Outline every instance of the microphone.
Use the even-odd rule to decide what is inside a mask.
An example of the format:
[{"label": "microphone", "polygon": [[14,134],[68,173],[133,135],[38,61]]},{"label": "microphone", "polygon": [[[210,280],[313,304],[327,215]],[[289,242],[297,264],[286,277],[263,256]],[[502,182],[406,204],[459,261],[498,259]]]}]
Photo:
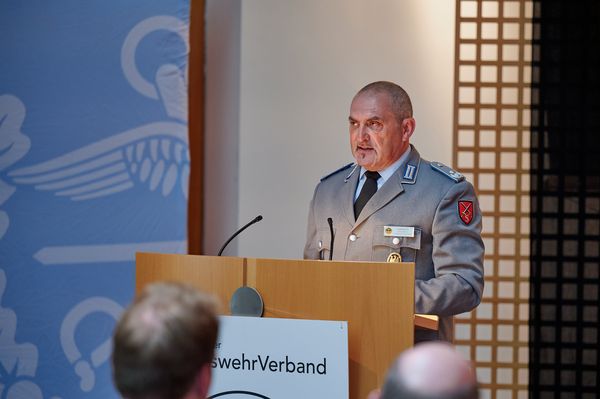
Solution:
[{"label": "microphone", "polygon": [[237,231],[229,238],[221,248],[219,251],[217,256],[221,256],[222,253],[228,244],[238,235],[247,228],[252,225],[262,220],[263,219],[262,215],[259,215],[256,217]]},{"label": "microphone", "polygon": [[330,216],[327,220],[328,224],[329,224],[331,240],[330,243],[330,249],[329,258],[330,262],[332,260],[334,245],[334,238],[333,221],[331,217]]}]

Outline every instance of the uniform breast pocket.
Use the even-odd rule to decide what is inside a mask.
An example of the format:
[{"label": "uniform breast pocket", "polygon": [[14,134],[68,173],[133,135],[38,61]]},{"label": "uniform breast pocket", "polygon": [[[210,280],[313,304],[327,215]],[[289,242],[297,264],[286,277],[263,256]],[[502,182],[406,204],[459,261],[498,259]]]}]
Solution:
[{"label": "uniform breast pocket", "polygon": [[411,237],[400,237],[384,236],[384,226],[377,226],[376,231],[373,237],[373,252],[372,261],[387,261],[391,254],[393,259],[395,254],[400,254],[402,262],[414,262],[417,256],[417,252],[421,249],[421,229],[417,228],[414,228],[414,235]]}]

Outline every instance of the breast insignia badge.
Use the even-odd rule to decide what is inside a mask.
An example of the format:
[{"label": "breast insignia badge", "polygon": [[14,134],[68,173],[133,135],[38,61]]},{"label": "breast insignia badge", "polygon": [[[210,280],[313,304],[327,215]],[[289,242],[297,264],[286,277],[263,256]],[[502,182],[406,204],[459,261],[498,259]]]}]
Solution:
[{"label": "breast insignia badge", "polygon": [[391,252],[387,258],[387,262],[390,263],[400,263],[402,262],[402,258],[400,254],[396,252]]}]

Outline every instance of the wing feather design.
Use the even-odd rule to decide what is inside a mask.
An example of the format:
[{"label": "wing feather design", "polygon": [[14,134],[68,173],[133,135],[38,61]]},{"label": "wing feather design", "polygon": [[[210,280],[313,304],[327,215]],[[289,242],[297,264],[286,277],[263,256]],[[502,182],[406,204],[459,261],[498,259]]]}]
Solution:
[{"label": "wing feather design", "polygon": [[179,179],[183,194],[187,197],[187,179],[189,175],[189,157],[187,141],[187,127],[181,123],[165,122],[157,122],[126,131],[91,144],[53,159],[30,166],[11,171],[9,175],[15,183],[33,185],[37,190],[54,192],[58,196],[64,196],[76,201],[87,200],[107,196],[130,189],[137,183],[143,183],[152,191],[160,190],[162,196],[167,196],[173,191]]}]

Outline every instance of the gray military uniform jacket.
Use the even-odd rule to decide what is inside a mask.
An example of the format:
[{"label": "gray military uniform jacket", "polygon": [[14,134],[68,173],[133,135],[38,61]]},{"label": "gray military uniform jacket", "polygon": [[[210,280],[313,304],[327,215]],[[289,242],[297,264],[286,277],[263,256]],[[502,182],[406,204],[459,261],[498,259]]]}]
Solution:
[{"label": "gray military uniform jacket", "polygon": [[[341,170],[323,179],[316,187],[309,211],[307,239],[304,251],[304,259],[329,259],[330,233],[327,218],[333,218],[335,237],[333,259],[353,261],[380,261],[385,262],[390,253],[398,252],[404,262],[415,262],[415,313],[440,315],[439,333],[423,330],[415,330],[415,342],[438,339],[452,341],[453,335],[452,316],[471,310],[480,303],[484,284],[483,277],[484,246],[481,237],[481,214],[473,186],[459,174],[438,163],[431,163],[421,158],[413,146],[409,158],[385,183],[366,204],[356,221],[354,217],[353,207],[355,192],[359,177],[359,167],[348,177],[350,169]],[[384,235],[384,226],[397,226],[414,227],[414,237],[393,237]]]}]

